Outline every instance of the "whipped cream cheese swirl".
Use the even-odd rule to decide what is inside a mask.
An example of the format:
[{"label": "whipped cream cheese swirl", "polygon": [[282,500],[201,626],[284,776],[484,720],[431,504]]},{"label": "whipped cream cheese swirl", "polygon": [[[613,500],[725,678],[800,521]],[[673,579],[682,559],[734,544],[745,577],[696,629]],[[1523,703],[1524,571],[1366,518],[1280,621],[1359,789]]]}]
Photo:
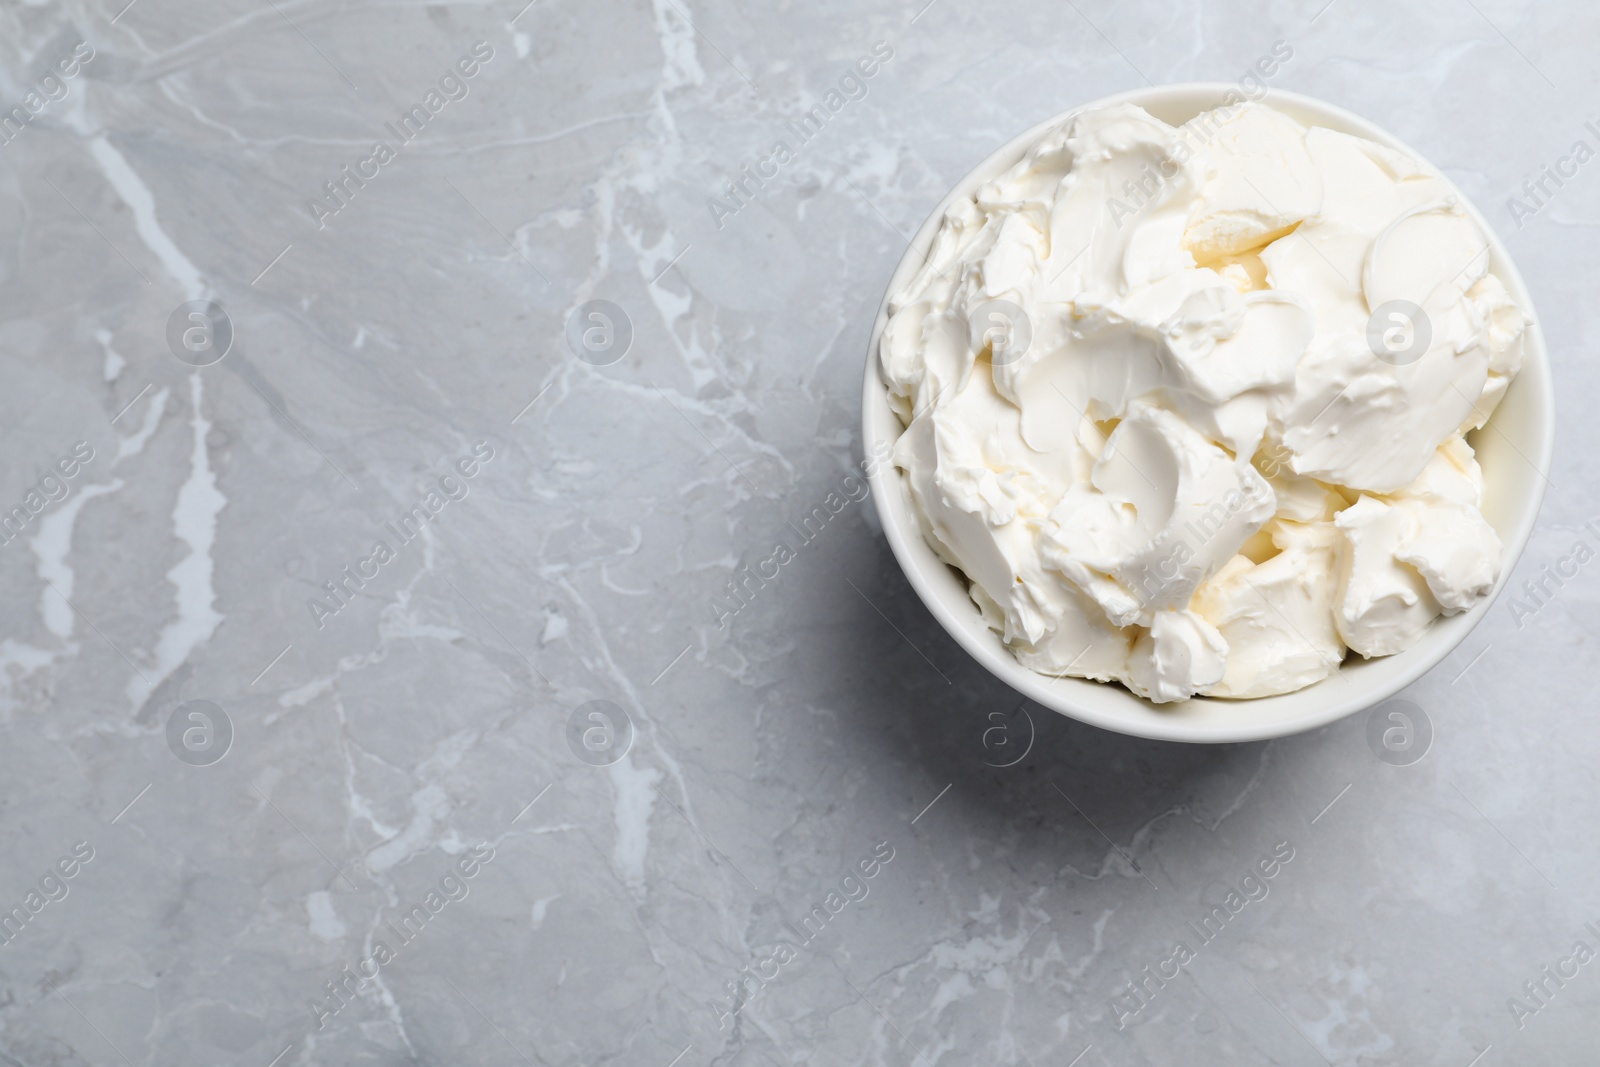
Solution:
[{"label": "whipped cream cheese swirl", "polygon": [[893,452],[931,545],[970,580],[971,600],[1023,663],[1038,672],[1118,682],[1156,703],[1205,696],[1256,697],[1302,689],[1336,670],[1349,649],[1371,658],[1408,649],[1439,614],[1464,611],[1490,592],[1500,575],[1501,543],[1480,512],[1482,477],[1465,435],[1484,424],[1522,363],[1525,316],[1489,268],[1489,245],[1447,180],[1399,153],[1360,138],[1301,123],[1263,104],[1210,111],[1176,129],[1130,104],[1078,113],[1045,134],[1012,169],[949,208],[923,267],[892,301],[879,355],[890,398],[906,427]]}]

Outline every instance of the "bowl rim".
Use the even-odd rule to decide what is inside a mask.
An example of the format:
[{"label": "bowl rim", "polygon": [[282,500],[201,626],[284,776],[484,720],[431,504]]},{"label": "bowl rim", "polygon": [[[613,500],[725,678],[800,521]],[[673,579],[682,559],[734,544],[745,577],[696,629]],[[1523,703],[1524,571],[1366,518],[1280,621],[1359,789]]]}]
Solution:
[{"label": "bowl rim", "polygon": [[[1395,663],[1387,677],[1351,694],[1327,688],[1329,678],[1289,694],[1238,701],[1201,697],[1175,704],[1155,705],[1112,683],[1041,674],[1023,665],[987,626],[971,627],[978,610],[964,593],[960,600],[968,610],[961,615],[934,584],[927,559],[917,557],[916,545],[943,571],[949,568],[927,546],[898,469],[890,461],[870,465],[866,473],[883,532],[900,567],[925,606],[964,650],[995,676],[1030,700],[1065,716],[1124,735],[1190,743],[1226,743],[1272,739],[1315,729],[1380,703],[1414,683],[1452,653],[1498,600],[1531,536],[1544,499],[1554,442],[1554,395],[1548,351],[1528,288],[1500,237],[1476,205],[1425,156],[1376,124],[1335,104],[1287,90],[1271,89],[1254,100],[1312,116],[1315,124],[1366,138],[1404,153],[1446,181],[1489,241],[1492,268],[1528,316],[1524,363],[1509,389],[1533,393],[1537,443],[1532,456],[1512,445],[1538,472],[1531,497],[1509,521],[1510,537],[1502,535],[1502,569],[1493,591],[1468,612],[1437,618],[1421,642],[1402,652],[1365,663]],[[1243,100],[1239,86],[1225,82],[1185,82],[1123,91],[1078,105],[1033,124],[984,157],[951,188],[920,226],[889,279],[875,317],[868,346],[862,396],[863,454],[871,454],[876,440],[892,445],[905,429],[891,410],[892,434],[880,433],[887,392],[878,356],[879,342],[888,319],[888,303],[921,264],[950,206],[1018,161],[1043,134],[1079,112],[1120,104],[1194,106],[1194,113],[1223,105],[1230,93]],[[1318,690],[1327,697],[1301,712],[1234,723],[1206,721],[1185,716],[1181,709],[1214,702],[1246,707],[1293,696],[1299,704]],[[1072,699],[1061,682],[1107,688],[1137,702],[1156,714],[1137,716],[1125,710]]]}]

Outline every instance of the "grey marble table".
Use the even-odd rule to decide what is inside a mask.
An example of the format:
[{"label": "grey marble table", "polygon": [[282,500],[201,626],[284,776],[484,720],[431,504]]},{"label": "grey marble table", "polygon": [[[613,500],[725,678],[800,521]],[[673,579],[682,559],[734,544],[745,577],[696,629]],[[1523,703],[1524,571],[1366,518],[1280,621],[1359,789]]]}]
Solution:
[{"label": "grey marble table", "polygon": [[[1593,53],[1600,10],[1573,0],[1213,0],[730,4],[725,0],[8,0],[0,9],[1,708],[5,757],[0,789],[0,1063],[17,1065],[702,1064],[1594,1064],[1600,1003],[1596,682],[1595,365],[1600,96]],[[1559,384],[1558,454],[1540,524],[1508,595],[1453,657],[1408,691],[1415,743],[1400,755],[1369,743],[1370,715],[1276,743],[1191,748],[1112,736],[1025,705],[961,654],[903,580],[860,493],[859,385],[871,315],[909,235],[957,178],[1011,133],[1080,101],[1150,82],[1245,79],[1277,43],[1292,53],[1262,83],[1327,98],[1384,124],[1446,169],[1500,229],[1534,290]],[[769,581],[745,578],[782,542],[792,550]]]}]

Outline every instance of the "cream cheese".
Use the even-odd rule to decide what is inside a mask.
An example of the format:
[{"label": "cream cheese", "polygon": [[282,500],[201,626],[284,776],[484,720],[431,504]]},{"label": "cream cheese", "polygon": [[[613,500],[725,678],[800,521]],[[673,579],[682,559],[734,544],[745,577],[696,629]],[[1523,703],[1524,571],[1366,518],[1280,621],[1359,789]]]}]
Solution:
[{"label": "cream cheese", "polygon": [[1076,114],[1043,135],[1016,166],[948,209],[923,266],[891,303],[878,354],[891,401],[907,427],[893,452],[931,546],[969,579],[972,601],[1024,664],[1039,672],[1117,682],[1158,704],[1203,695],[1240,698],[1289,692],[1328,677],[1347,654],[1390,655],[1413,645],[1437,615],[1468,610],[1495,586],[1501,545],[1481,513],[1481,475],[1463,434],[1483,425],[1521,365],[1526,318],[1489,266],[1488,243],[1447,181],[1376,143],[1300,123],[1264,105],[1247,103],[1173,127],[1128,104]]}]

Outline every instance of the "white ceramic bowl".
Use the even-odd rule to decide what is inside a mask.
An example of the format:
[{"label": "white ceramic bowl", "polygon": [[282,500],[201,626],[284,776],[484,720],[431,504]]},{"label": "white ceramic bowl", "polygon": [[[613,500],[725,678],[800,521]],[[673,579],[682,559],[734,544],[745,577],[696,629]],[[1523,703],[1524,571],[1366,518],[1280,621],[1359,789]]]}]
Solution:
[{"label": "white ceramic bowl", "polygon": [[[1505,546],[1500,585],[1472,611],[1437,620],[1420,642],[1401,654],[1368,661],[1352,655],[1335,676],[1295,693],[1242,701],[1198,697],[1179,704],[1154,705],[1115,685],[1074,678],[1052,678],[1024,668],[984,622],[967,594],[965,578],[941,561],[923,538],[902,472],[885,463],[870,480],[886,537],[909,580],[933,615],[978,662],[1024,696],[1063,714],[1106,729],[1135,736],[1203,743],[1233,742],[1278,737],[1315,728],[1378,703],[1412,683],[1448,656],[1489,610],[1529,538],[1543,495],[1553,444],[1553,396],[1547,352],[1536,325],[1529,328],[1526,362],[1488,425],[1471,438],[1486,480],[1483,512]],[[1012,139],[961,180],[923,224],[891,279],[876,318],[869,347],[863,394],[864,442],[869,453],[876,442],[893,443],[904,429],[888,402],[878,358],[879,339],[887,321],[889,297],[904,287],[923,260],[948,207],[1015,164],[1041,135],[1074,112],[1119,103],[1133,103],[1174,126],[1218,105],[1238,87],[1223,83],[1192,83],[1131,91],[1095,101],[1041,123]],[[1379,128],[1345,110],[1305,96],[1273,90],[1266,102],[1301,121],[1371,139],[1426,163],[1422,156]],[[1491,267],[1531,318],[1536,318],[1526,285],[1484,216],[1468,203],[1467,208],[1487,236],[1493,256]]]}]

